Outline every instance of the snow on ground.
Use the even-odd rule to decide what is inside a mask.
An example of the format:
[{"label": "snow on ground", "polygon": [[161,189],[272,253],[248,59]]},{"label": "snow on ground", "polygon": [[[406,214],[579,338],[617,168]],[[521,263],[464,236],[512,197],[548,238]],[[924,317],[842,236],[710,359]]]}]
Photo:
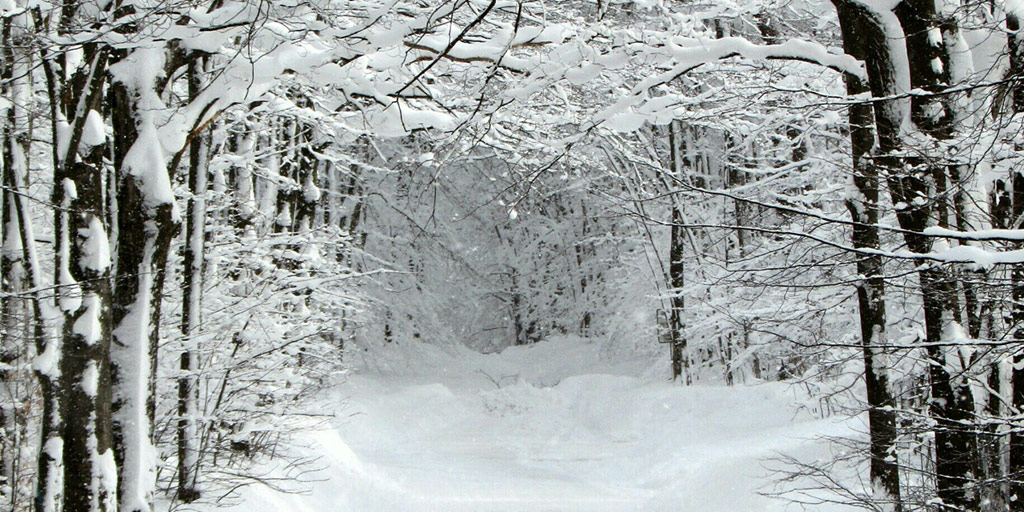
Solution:
[{"label": "snow on ground", "polygon": [[485,356],[465,349],[391,345],[359,362],[325,408],[333,408],[337,417],[322,428],[302,434],[301,444],[327,468],[308,483],[308,494],[282,494],[257,485],[244,489],[237,510],[248,512],[277,511],[506,511],[525,512],[560,511],[731,512],[787,510],[787,503],[757,494],[768,489],[773,476],[765,461],[781,452],[805,458],[830,458],[828,444],[816,437],[852,434],[860,422],[841,418],[819,418],[795,406],[801,399],[796,387],[781,383],[741,387],[672,385],[642,361],[614,364],[601,360],[599,344],[561,338]]}]

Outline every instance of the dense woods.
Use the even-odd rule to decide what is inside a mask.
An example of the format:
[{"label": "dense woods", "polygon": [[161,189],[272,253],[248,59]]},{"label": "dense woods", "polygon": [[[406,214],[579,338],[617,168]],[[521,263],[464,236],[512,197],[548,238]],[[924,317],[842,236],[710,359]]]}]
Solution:
[{"label": "dense woods", "polygon": [[288,440],[302,419],[321,414],[307,400],[338,381],[350,362],[389,344],[463,345],[488,353],[564,335],[601,342],[608,359],[642,354],[660,358],[661,377],[679,386],[791,381],[820,393],[824,409],[866,415],[864,432],[831,462],[788,459],[777,470],[779,497],[812,506],[838,502],[874,511],[1024,511],[1024,170],[1024,10],[1016,1],[912,0],[563,1],[524,0],[382,1],[93,0],[70,2],[0,0],[0,509],[39,512],[148,511],[217,505],[244,485],[281,485],[255,471],[261,461],[293,457]]}]

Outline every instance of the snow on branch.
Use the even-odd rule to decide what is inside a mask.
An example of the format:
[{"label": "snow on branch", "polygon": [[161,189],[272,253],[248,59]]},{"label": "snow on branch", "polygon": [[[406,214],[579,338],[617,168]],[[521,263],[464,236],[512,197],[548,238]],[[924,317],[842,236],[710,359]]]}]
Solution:
[{"label": "snow on branch", "polygon": [[719,60],[735,57],[740,57],[750,60],[790,60],[817,64],[866,82],[867,76],[863,63],[849,55],[831,52],[823,45],[808,41],[792,39],[780,44],[759,45],[739,37],[728,37],[719,39],[674,37],[665,42],[669,52],[676,62],[672,69],[642,81],[633,88],[632,93],[638,95],[651,88],[668,82],[702,65]]}]

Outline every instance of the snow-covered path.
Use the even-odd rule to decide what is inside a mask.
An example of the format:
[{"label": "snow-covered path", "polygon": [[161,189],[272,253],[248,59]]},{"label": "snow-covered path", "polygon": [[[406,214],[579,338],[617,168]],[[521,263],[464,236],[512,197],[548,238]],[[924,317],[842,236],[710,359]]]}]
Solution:
[{"label": "snow-covered path", "polygon": [[363,366],[341,385],[338,407],[332,426],[309,434],[304,440],[328,467],[307,495],[282,495],[254,487],[247,490],[242,510],[252,512],[256,503],[274,510],[347,511],[659,511],[730,512],[782,510],[787,504],[759,495],[772,478],[764,460],[780,452],[805,457],[827,457],[827,447],[814,436],[846,434],[855,422],[820,418],[794,407],[795,391],[782,383],[736,388],[703,386],[683,387],[644,376],[640,364],[609,365],[599,360],[597,346],[564,341],[510,349],[497,356],[458,351],[458,358],[429,347]]}]

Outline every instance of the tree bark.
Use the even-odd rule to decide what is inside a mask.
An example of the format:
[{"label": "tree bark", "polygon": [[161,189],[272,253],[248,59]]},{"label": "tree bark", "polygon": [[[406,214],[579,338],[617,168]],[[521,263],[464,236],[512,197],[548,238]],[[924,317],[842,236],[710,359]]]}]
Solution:
[{"label": "tree bark", "polygon": [[[669,276],[671,290],[669,323],[671,346],[671,359],[673,380],[679,379],[685,376],[687,386],[692,383],[688,370],[688,362],[685,357],[686,341],[684,334],[685,321],[684,317],[685,299],[683,295],[683,288],[685,284],[685,231],[683,213],[678,199],[672,195],[671,218]],[[675,123],[668,123],[670,167],[674,180],[682,180],[681,158],[678,154],[676,127]]]},{"label": "tree bark", "polygon": [[[1015,425],[1009,436],[1009,459],[1008,474],[1010,478],[1010,493],[1009,500],[1012,511],[1024,511],[1024,480],[1021,476],[1024,472],[1024,435]],[[1024,265],[1014,265],[1011,269],[1011,288],[1010,323],[1012,331],[1012,339],[1019,345],[1024,344]],[[1007,201],[999,203],[1008,217],[1005,223],[1007,228],[1020,228],[1021,215],[1024,214],[1024,173],[1015,170],[1007,181],[1002,183]],[[1018,79],[1024,76],[1024,35],[1020,18],[1009,12],[1007,18],[1010,76]],[[1024,410],[1024,355],[1017,349],[1013,356],[1013,364],[1010,377],[1012,390],[1010,400],[1014,409],[1018,411]],[[1017,81],[1011,88],[1012,110],[1017,114],[1024,112],[1024,85]],[[1013,248],[1020,249],[1024,244],[1016,243]]]},{"label": "tree bark", "polygon": [[[153,342],[160,319],[161,285],[170,244],[179,226],[174,209],[173,198],[164,197],[154,189],[164,187],[169,190],[170,174],[166,168],[147,168],[154,164],[152,159],[137,158],[131,152],[150,151],[155,131],[151,109],[142,102],[153,101],[154,91],[141,89],[113,80],[109,93],[114,137],[113,160],[117,178],[118,227],[117,268],[112,312],[114,348],[112,354],[114,441],[117,463],[122,475],[118,489],[118,498],[122,512],[148,511],[152,508],[155,468],[152,463],[152,429],[153,371],[156,351]],[[143,49],[135,49],[132,54],[118,56],[118,65],[130,64]],[[136,58],[154,58],[142,53]],[[153,180],[167,183],[160,185]]]},{"label": "tree bark", "polygon": [[[929,185],[933,177],[932,168],[915,159],[903,156],[906,150],[901,126],[908,113],[918,129],[937,138],[947,138],[951,131],[946,105],[936,104],[937,96],[915,97],[909,104],[903,95],[905,86],[933,90],[945,86],[935,72],[944,68],[931,61],[942,58],[942,42],[932,43],[928,39],[934,24],[934,3],[929,1],[899,4],[895,13],[872,11],[854,2],[835,0],[836,5],[844,7],[846,16],[858,16],[863,20],[860,40],[864,41],[868,74],[872,96],[885,99],[874,102],[875,125],[877,132],[879,174],[886,177],[900,227],[905,231],[904,241],[913,253],[924,254],[931,250],[931,239],[922,234],[935,213]],[[966,427],[973,419],[973,397],[965,379],[955,385],[946,364],[945,350],[941,345],[946,323],[958,318],[955,308],[956,288],[947,271],[938,265],[924,265],[918,272],[923,303],[931,395],[929,410],[935,421],[935,459],[938,498],[948,507],[972,510],[978,506],[973,469],[976,465],[976,438]],[[899,77],[909,70],[910,84],[898,84]],[[910,70],[896,68],[904,61],[910,63]],[[944,115],[928,117],[937,110]],[[904,50],[908,56],[899,56]]]},{"label": "tree bark", "polygon": [[[54,71],[44,49],[41,54],[50,103],[52,133],[59,134],[59,120],[64,120],[70,128],[61,143],[52,145],[54,176],[51,200],[57,207],[54,214],[55,282],[58,288],[57,305],[62,315],[60,358],[54,348],[38,362],[38,374],[52,376],[54,366],[60,367],[59,385],[44,392],[44,421],[36,510],[95,511],[116,510],[116,473],[112,464],[109,368],[109,263],[102,188],[103,164],[102,145],[91,148],[82,147],[83,132],[90,112],[98,110],[107,62],[107,50],[94,42],[83,46],[83,62],[79,69]],[[56,503],[60,478],[54,459],[59,456],[62,461],[64,479],[60,504]],[[63,10],[62,25],[75,13],[76,5]],[[37,9],[34,14],[37,31],[45,26]]]},{"label": "tree bark", "polygon": [[68,233],[74,233],[69,255],[70,273],[81,290],[80,307],[66,313],[63,328],[63,355],[61,362],[62,415],[65,419],[62,436],[64,445],[64,511],[115,511],[117,474],[114,469],[111,439],[110,331],[109,312],[110,291],[108,285],[109,251],[103,262],[95,262],[97,244],[106,245],[106,231],[102,221],[102,156],[89,163],[78,162],[73,173],[61,181],[71,183],[78,195],[67,202],[70,206]]},{"label": "tree bark", "polygon": [[[896,403],[889,388],[886,350],[886,307],[884,297],[883,261],[881,255],[860,255],[857,261],[857,272],[861,279],[857,289],[869,424],[870,479],[874,497],[884,509],[899,512],[902,508],[898,463],[896,451],[897,430]],[[852,239],[853,247],[879,250],[881,246],[878,227],[879,213],[879,176],[871,154],[875,141],[873,109],[869,103],[856,103],[848,107],[848,112],[853,170],[853,182],[858,195],[846,198],[853,222]],[[860,13],[847,7],[841,0],[836,3],[842,32],[844,52],[862,60],[868,59],[863,22]],[[854,97],[870,91],[869,85],[849,75],[846,79],[847,95]]]},{"label": "tree bark", "polygon": [[[0,393],[14,399],[0,405],[0,499],[6,501],[12,498],[15,490],[14,469],[17,459],[16,451],[19,447],[14,435],[17,429],[15,412],[20,398],[17,392],[17,374],[13,370],[22,352],[23,341],[17,336],[20,305],[21,301],[15,295],[22,286],[24,265],[21,259],[22,251],[17,245],[20,240],[18,233],[17,213],[14,206],[12,189],[7,188],[0,192]],[[2,160],[0,164],[0,177],[5,185],[9,182],[8,176],[15,172],[17,118],[16,97],[0,121],[0,144],[2,148]],[[0,61],[3,65],[0,69],[0,98],[14,98],[14,80],[15,57],[12,40],[13,15],[3,18],[0,28]]]},{"label": "tree bark", "polygon": [[[181,327],[185,347],[180,356],[179,365],[182,375],[178,380],[178,423],[177,430],[178,488],[175,497],[185,503],[191,503],[200,497],[198,486],[199,465],[198,426],[198,382],[199,354],[195,339],[200,333],[201,298],[203,283],[207,178],[210,137],[208,133],[203,133],[192,141],[189,147],[189,167],[188,184],[191,194],[187,203],[185,241],[183,252],[182,300],[183,308]],[[202,84],[199,78],[199,63],[192,63],[189,67],[189,96],[194,98],[200,93]]]},{"label": "tree bark", "polygon": [[59,437],[63,423],[58,407],[59,381],[54,376],[56,362],[48,366],[41,364],[50,354],[56,355],[58,349],[55,337],[47,335],[51,329],[46,311],[53,309],[43,285],[42,271],[35,249],[35,237],[28,205],[21,199],[28,191],[26,168],[16,167],[14,172],[5,175],[6,185],[12,191],[11,199],[15,206],[20,228],[21,246],[24,259],[27,263],[28,281],[35,291],[31,297],[32,322],[31,331],[32,341],[38,360],[33,366],[34,375],[39,385],[42,405],[40,424],[41,449],[38,457],[36,470],[37,490],[34,506],[35,512],[57,511],[55,500],[61,480],[61,468],[62,452]]},{"label": "tree bark", "polygon": [[[1021,475],[1024,471],[1024,433],[1015,427],[1011,430],[1009,444],[1010,459],[1008,473],[1011,479],[1010,496],[1011,509],[1017,511],[1024,510],[1024,479]],[[1024,264],[1011,267],[1011,291],[1010,322],[1012,330],[1012,338],[1018,346],[1024,345]],[[1011,377],[1011,403],[1018,412],[1024,410],[1024,355],[1019,349],[1014,351]],[[1019,228],[1019,220],[1024,213],[1024,174],[1014,171],[1011,181],[1011,197],[1013,228]]]},{"label": "tree bark", "polygon": [[[936,422],[935,443],[935,459],[938,496],[946,506],[970,510],[978,507],[974,469],[977,465],[976,438],[968,425],[974,420],[974,400],[969,384],[963,375],[954,380],[947,365],[946,350],[941,346],[946,324],[959,318],[956,284],[948,270],[938,265],[926,265],[919,273],[924,312],[931,392],[930,411]],[[935,41],[932,34],[942,30],[935,4],[932,0],[907,0],[899,4],[894,11],[905,33],[912,88],[936,93],[949,86],[950,51],[942,40]],[[889,182],[893,203],[897,205],[897,216],[908,247],[912,252],[923,254],[931,251],[932,239],[921,234],[932,220],[947,214],[945,209],[936,210],[928,181],[935,182],[935,175],[945,176],[947,165],[906,158],[900,168],[891,168]],[[911,98],[910,117],[917,130],[938,140],[947,140],[953,137],[953,111],[947,96],[933,95],[916,95]]]}]

